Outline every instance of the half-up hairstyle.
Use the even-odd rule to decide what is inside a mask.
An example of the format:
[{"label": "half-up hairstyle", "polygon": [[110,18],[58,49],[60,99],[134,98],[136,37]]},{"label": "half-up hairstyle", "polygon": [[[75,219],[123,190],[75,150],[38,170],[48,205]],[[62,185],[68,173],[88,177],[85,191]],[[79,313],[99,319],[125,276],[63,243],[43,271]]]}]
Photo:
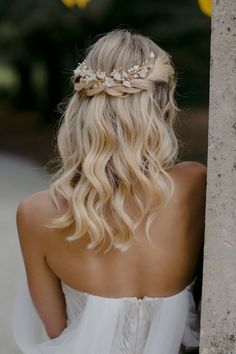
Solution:
[{"label": "half-up hairstyle", "polygon": [[[57,140],[60,162],[60,167],[53,177],[49,190],[51,196],[59,211],[58,194],[68,202],[65,214],[53,219],[50,227],[65,228],[75,224],[75,233],[66,238],[69,242],[89,235],[90,242],[86,247],[94,249],[110,241],[106,252],[113,246],[123,251],[129,248],[135,238],[134,231],[146,216],[146,235],[150,243],[150,227],[161,207],[167,203],[174,190],[174,183],[167,170],[175,164],[178,151],[178,142],[174,132],[174,127],[177,108],[174,100],[175,80],[173,67],[168,54],[147,37],[125,30],[115,30],[105,35],[89,48],[85,59],[88,67],[94,71],[105,72],[108,76],[114,70],[121,67],[125,70],[143,63],[153,53],[155,57],[153,67],[145,78],[135,78],[130,81],[131,87],[120,84],[111,87],[103,86],[94,87],[80,81],[79,76],[74,82],[75,92],[66,109],[58,133]],[[132,199],[141,215],[136,224],[125,208],[125,202]],[[137,182],[140,186],[139,190],[145,191],[146,201],[134,187]],[[112,228],[109,224],[108,214],[112,217]]]}]

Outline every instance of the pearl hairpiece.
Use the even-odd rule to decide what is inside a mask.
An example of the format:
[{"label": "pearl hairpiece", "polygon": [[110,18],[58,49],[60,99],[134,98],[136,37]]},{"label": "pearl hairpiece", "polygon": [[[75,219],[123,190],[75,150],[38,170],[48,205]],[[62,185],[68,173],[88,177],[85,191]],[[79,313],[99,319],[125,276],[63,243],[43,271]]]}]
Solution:
[{"label": "pearl hairpiece", "polygon": [[153,52],[150,53],[150,58],[145,60],[141,65],[136,65],[130,68],[126,71],[121,67],[112,71],[109,76],[106,76],[106,72],[97,71],[95,72],[87,67],[87,63],[85,59],[82,63],[79,63],[78,67],[74,71],[74,83],[76,78],[80,77],[79,83],[92,84],[93,88],[97,88],[101,86],[107,87],[109,88],[115,85],[120,84],[128,88],[132,87],[131,79],[135,79],[144,78],[148,75],[149,70],[153,68],[154,61],[155,57]]}]

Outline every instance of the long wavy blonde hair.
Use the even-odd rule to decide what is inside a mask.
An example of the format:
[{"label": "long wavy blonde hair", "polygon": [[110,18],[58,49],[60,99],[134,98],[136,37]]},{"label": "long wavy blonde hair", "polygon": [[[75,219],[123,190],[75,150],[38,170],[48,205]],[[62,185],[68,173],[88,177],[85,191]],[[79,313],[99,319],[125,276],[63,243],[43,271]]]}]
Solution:
[{"label": "long wavy blonde hair", "polygon": [[[174,99],[176,81],[170,56],[149,38],[126,30],[114,30],[98,39],[89,49],[85,58],[89,69],[103,71],[108,75],[116,68],[122,67],[126,70],[135,65],[141,65],[153,52],[155,56],[154,66],[146,78],[137,78],[131,88],[122,85],[90,91],[84,89],[82,84],[70,100],[61,121],[57,137],[57,144],[60,162],[59,170],[53,174],[49,192],[59,211],[58,194],[67,201],[67,209],[64,214],[52,219],[48,227],[65,228],[75,224],[75,233],[66,238],[69,242],[89,235],[90,241],[86,246],[94,250],[110,241],[105,253],[113,246],[123,251],[127,250],[135,238],[135,230],[142,220],[147,217],[145,227],[147,237],[151,245],[150,227],[162,206],[166,204],[174,190],[174,183],[167,170],[177,162],[178,144],[174,129],[177,108]],[[126,200],[133,200],[141,215],[136,223],[125,209]],[[139,188],[145,192],[147,200],[133,187],[139,182]],[[110,226],[108,215],[112,216],[113,226]]]}]

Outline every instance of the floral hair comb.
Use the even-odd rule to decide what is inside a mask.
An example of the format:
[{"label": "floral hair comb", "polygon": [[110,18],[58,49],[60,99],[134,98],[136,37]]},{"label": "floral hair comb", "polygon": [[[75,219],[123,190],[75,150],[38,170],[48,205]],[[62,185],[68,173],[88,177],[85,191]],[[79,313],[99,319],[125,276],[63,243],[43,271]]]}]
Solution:
[{"label": "floral hair comb", "polygon": [[102,86],[110,88],[118,84],[122,84],[124,86],[129,88],[132,87],[131,79],[142,79],[146,78],[149,72],[153,68],[155,57],[153,52],[150,53],[150,58],[146,59],[141,65],[135,65],[125,71],[122,67],[115,69],[111,72],[109,76],[106,75],[106,72],[96,71],[96,72],[88,68],[86,60],[81,63],[79,63],[78,67],[74,71],[74,75],[75,91],[77,87],[76,79],[80,76],[79,84],[86,84],[93,88],[97,88]]}]

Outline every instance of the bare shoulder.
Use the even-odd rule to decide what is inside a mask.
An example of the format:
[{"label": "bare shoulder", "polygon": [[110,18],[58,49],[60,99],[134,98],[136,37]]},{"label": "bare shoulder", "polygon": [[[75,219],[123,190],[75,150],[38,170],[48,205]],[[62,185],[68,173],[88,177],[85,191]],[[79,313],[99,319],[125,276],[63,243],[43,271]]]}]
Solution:
[{"label": "bare shoulder", "polygon": [[34,216],[41,215],[53,212],[55,209],[54,205],[50,197],[49,192],[48,190],[44,190],[32,194],[28,196],[21,200],[17,207],[17,214],[22,215],[26,215],[30,217]]},{"label": "bare shoulder", "polygon": [[25,198],[21,200],[17,207],[16,217],[18,232],[20,239],[23,239],[27,237],[35,238],[37,234],[41,233],[43,229],[45,233],[46,232],[50,232],[51,229],[43,226],[48,223],[50,218],[56,216],[56,208],[51,198],[48,190],[43,190],[30,195]]},{"label": "bare shoulder", "polygon": [[185,161],[175,165],[172,172],[176,179],[181,183],[181,182],[186,186],[202,185],[202,186],[206,185],[207,170],[207,166],[199,162],[195,161]]},{"label": "bare shoulder", "polygon": [[179,163],[174,166],[174,170],[179,174],[182,174],[190,176],[206,176],[207,172],[207,166],[197,161],[184,161]]},{"label": "bare shoulder", "polygon": [[206,165],[196,161],[186,161],[176,164],[170,172],[175,182],[176,190],[175,196],[179,200],[184,200],[194,198],[194,200],[201,199],[203,203],[205,199],[207,179],[207,169]]}]

